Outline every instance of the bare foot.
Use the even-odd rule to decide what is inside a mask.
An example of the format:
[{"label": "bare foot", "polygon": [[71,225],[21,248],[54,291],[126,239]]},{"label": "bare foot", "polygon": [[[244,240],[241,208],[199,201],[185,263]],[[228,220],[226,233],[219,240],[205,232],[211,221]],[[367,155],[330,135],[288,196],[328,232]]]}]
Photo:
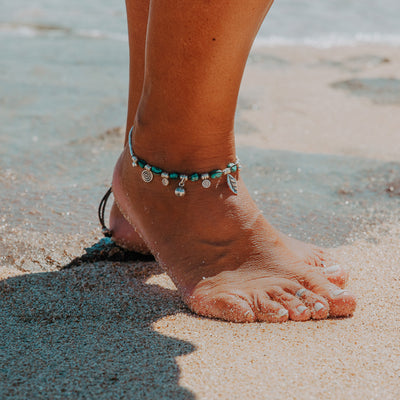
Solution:
[{"label": "bare foot", "polygon": [[119,246],[127,250],[134,251],[143,254],[150,254],[150,250],[142,239],[135,230],[133,226],[129,223],[121,213],[118,207],[114,201],[111,209],[109,221],[110,225],[110,229],[112,233],[112,240]]},{"label": "bare foot", "polygon": [[173,185],[165,187],[159,182],[144,183],[140,176],[140,169],[131,167],[129,152],[126,148],[117,163],[114,173],[113,190],[118,207],[174,282],[189,308],[200,315],[238,322],[302,320],[347,316],[352,315],[356,305],[355,297],[332,283],[319,272],[296,257],[279,234],[264,218],[250,197],[242,181],[239,178],[239,195],[232,195],[225,183],[215,184],[209,189],[204,189],[197,183],[187,182],[187,195],[183,198],[176,198]]},{"label": "bare foot", "polygon": [[347,283],[349,276],[348,272],[339,265],[335,261],[329,253],[329,250],[307,243],[298,240],[287,236],[280,232],[279,233],[281,238],[285,244],[292,252],[296,257],[302,260],[309,265],[323,268],[320,270],[329,280],[329,281],[343,288]]},{"label": "bare foot", "polygon": [[[321,272],[325,274],[329,281],[343,288],[346,284],[348,280],[349,274],[329,256],[329,251],[320,247],[297,240],[277,231],[277,232],[285,246],[293,253],[295,257],[301,260],[306,264],[317,267],[322,267]],[[115,203],[114,203],[111,209],[110,216],[110,228],[113,233],[113,239],[117,245],[129,250],[148,255],[150,251],[143,240],[131,225],[124,217],[119,210]]]}]

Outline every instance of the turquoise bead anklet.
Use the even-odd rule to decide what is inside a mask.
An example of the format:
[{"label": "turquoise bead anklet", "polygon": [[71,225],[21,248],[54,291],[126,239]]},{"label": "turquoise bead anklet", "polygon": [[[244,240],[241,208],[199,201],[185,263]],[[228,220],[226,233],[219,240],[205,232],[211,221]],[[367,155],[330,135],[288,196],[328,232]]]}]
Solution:
[{"label": "turquoise bead anklet", "polygon": [[149,164],[144,160],[138,158],[133,152],[131,136],[132,136],[133,126],[129,133],[128,143],[133,167],[139,167],[143,170],[141,176],[144,182],[149,183],[154,179],[154,175],[160,175],[161,179],[161,183],[165,186],[169,186],[170,180],[180,180],[175,190],[175,196],[182,197],[186,194],[185,183],[188,181],[194,182],[201,181],[202,187],[206,189],[211,187],[211,179],[221,178],[225,174],[227,178],[227,184],[230,190],[236,195],[238,190],[237,179],[231,174],[237,172],[241,169],[241,165],[239,159],[234,162],[228,164],[226,168],[222,169],[215,169],[207,173],[200,173],[184,174],[176,172],[169,172],[165,171],[161,168]]}]

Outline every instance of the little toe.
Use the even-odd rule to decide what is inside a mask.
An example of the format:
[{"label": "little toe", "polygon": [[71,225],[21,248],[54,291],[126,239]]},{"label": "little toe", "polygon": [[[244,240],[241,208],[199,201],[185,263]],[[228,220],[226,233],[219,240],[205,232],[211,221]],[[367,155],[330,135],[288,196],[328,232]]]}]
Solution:
[{"label": "little toe", "polygon": [[234,322],[255,322],[257,318],[248,301],[236,294],[232,294],[220,293],[221,294],[206,298],[201,298],[200,296],[192,295],[188,304],[192,311],[200,315],[212,318],[216,318]]},{"label": "little toe", "polygon": [[272,299],[281,304],[284,308],[288,310],[289,314],[289,319],[296,321],[303,321],[311,319],[311,312],[307,306],[298,298],[280,287],[276,286],[268,290],[268,293]]}]

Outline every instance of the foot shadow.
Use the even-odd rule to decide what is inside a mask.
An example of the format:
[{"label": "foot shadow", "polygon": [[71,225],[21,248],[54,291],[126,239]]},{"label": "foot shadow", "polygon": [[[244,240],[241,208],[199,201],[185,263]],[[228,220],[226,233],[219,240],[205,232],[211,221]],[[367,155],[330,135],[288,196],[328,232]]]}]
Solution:
[{"label": "foot shadow", "polygon": [[124,398],[131,399],[195,399],[194,395],[187,389],[179,386],[179,369],[174,357],[194,352],[194,346],[190,343],[162,335],[153,329],[152,324],[161,318],[183,312],[188,312],[175,291],[145,283],[149,277],[162,271],[155,262],[126,263],[118,261],[95,261],[90,263],[87,255],[80,261],[76,259],[59,272],[39,273],[13,277],[0,282],[0,336],[0,398],[25,398],[29,392],[29,398],[51,399],[55,398],[96,399]]}]

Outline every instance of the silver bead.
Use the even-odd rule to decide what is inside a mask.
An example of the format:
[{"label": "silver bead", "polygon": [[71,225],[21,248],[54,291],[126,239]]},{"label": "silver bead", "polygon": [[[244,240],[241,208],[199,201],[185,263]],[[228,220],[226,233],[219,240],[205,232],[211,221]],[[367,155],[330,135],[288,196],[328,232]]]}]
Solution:
[{"label": "silver bead", "polygon": [[231,171],[232,170],[228,167],[223,170],[224,175],[226,175],[230,173]]},{"label": "silver bead", "polygon": [[150,171],[151,170],[151,166],[148,164],[146,164],[144,168],[145,170]]},{"label": "silver bead", "polygon": [[201,175],[201,179],[204,180],[205,179],[209,179],[209,174],[207,173],[205,173]]},{"label": "silver bead", "polygon": [[142,178],[144,182],[148,183],[152,181],[153,179],[153,174],[150,170],[144,169],[142,172]]},{"label": "silver bead", "polygon": [[166,172],[162,172],[161,175],[162,180],[162,184],[165,186],[168,186],[169,184],[169,174]]},{"label": "silver bead", "polygon": [[185,194],[185,189],[182,187],[178,186],[175,190],[175,195],[178,197],[183,197]]}]

